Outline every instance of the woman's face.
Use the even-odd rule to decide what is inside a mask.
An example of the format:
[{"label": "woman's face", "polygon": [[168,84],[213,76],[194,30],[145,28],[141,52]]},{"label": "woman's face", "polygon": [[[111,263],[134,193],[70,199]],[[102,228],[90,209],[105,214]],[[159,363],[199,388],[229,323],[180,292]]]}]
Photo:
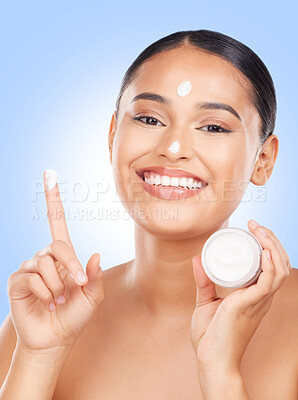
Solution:
[{"label": "woman's face", "polygon": [[[217,56],[206,53],[189,46],[185,46],[158,54],[142,65],[137,76],[125,91],[122,97],[117,121],[112,117],[109,141],[114,178],[118,194],[126,209],[138,224],[148,231],[161,237],[176,238],[189,238],[221,226],[229,217],[237,207],[253,174],[260,144],[259,135],[261,123],[257,111],[253,106],[247,90],[247,84],[243,75],[233,65]],[[194,196],[175,199],[163,199],[154,196],[146,191],[142,180],[136,171],[151,166],[160,166],[187,171],[199,177],[208,184],[203,189],[197,190]],[[205,102],[223,103],[233,108],[238,113],[239,118],[232,112],[221,109],[196,109],[195,104]],[[144,91],[160,95],[170,100],[169,104],[146,99],[131,100]],[[177,89],[180,84],[188,80],[192,86],[190,92],[183,96],[178,95]],[[133,119],[139,116],[151,117],[138,120]],[[180,146],[170,146],[178,140]],[[221,124],[222,128],[217,128],[213,126]]]}]

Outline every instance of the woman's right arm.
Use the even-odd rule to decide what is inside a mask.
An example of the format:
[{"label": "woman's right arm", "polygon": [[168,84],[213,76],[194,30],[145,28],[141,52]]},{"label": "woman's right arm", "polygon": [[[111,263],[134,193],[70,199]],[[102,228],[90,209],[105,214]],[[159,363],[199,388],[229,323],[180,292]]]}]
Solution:
[{"label": "woman's right arm", "polygon": [[0,391],[0,400],[21,400],[25,399],[36,400],[52,400],[59,375],[71,349],[64,349],[52,351],[47,351],[34,353],[26,350],[17,345],[15,349],[9,371],[3,384]]},{"label": "woman's right arm", "polygon": [[[85,328],[104,298],[103,273],[99,265],[100,255],[95,253],[89,260],[86,267],[86,273],[77,257],[70,239],[57,183],[51,190],[47,190],[46,181],[46,174],[44,174],[48,221],[53,242],[42,250],[36,253],[32,259],[24,261],[16,272],[12,273],[8,280],[7,288],[10,306],[11,319],[17,336],[16,345],[8,372],[0,391],[0,400],[21,400],[25,399],[36,400],[52,399],[58,377],[72,347]],[[3,363],[1,370],[7,368],[7,356]],[[8,336],[2,333],[2,341]]]}]

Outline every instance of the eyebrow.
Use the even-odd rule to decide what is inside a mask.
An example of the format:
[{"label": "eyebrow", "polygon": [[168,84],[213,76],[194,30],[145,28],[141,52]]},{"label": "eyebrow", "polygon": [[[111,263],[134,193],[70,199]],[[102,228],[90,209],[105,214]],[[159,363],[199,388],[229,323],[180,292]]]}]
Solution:
[{"label": "eyebrow", "polygon": [[[196,110],[211,109],[220,109],[225,110],[231,113],[242,122],[242,120],[240,116],[235,109],[231,106],[227,104],[218,102],[195,102],[194,106]],[[140,99],[149,100],[157,102],[168,105],[172,105],[172,100],[158,94],[150,92],[144,92],[139,94],[132,99],[131,103]]]}]

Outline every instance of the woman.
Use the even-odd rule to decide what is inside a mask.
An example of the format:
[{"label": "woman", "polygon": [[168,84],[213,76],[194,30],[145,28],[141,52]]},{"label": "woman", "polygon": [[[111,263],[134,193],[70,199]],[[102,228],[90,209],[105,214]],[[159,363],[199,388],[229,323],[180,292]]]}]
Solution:
[{"label": "woman", "polygon": [[[297,270],[292,270],[287,253],[274,233],[250,219],[247,226],[262,244],[262,272],[255,284],[239,289],[228,289],[215,285],[205,274],[201,264],[200,253],[207,238],[218,229],[228,226],[230,216],[239,204],[249,182],[263,186],[271,175],[278,152],[278,137],[273,134],[276,112],[276,103],[274,86],[268,70],[256,54],[245,45],[221,33],[206,30],[175,32],[155,42],[142,52],[126,72],[111,122],[109,134],[109,151],[117,191],[125,207],[135,220],[135,259],[104,271],[99,268],[100,254],[93,254],[87,263],[85,280],[84,269],[76,257],[66,225],[57,184],[48,189],[45,175],[45,189],[52,243],[25,262],[9,277],[8,288],[11,312],[2,328],[3,380],[0,399],[18,398],[67,400],[92,399],[164,399],[168,400],[229,399],[295,400],[297,396]],[[67,300],[60,305],[57,299],[64,294]]]}]

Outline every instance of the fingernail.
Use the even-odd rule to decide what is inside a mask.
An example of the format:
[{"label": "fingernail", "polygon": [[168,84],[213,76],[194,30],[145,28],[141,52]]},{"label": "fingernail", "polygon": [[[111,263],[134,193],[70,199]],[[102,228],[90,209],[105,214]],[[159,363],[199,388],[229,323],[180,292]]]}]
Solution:
[{"label": "fingernail", "polygon": [[271,261],[271,255],[270,250],[267,250],[266,253],[267,254],[267,258]]},{"label": "fingernail", "polygon": [[251,224],[255,227],[260,225],[256,222],[256,221],[252,219],[251,221],[250,219]]},{"label": "fingernail", "polygon": [[49,305],[49,309],[50,311],[54,311],[55,309],[55,305],[52,301]]},{"label": "fingernail", "polygon": [[266,232],[261,228],[259,228],[259,230],[262,234],[263,235],[266,237],[268,236]]},{"label": "fingernail", "polygon": [[57,182],[57,175],[56,171],[52,169],[47,169],[49,170],[45,170],[44,179],[46,184],[47,190],[48,191],[52,191],[55,186]]},{"label": "fingernail", "polygon": [[79,270],[76,275],[77,281],[81,284],[83,284],[87,282],[87,277],[85,273],[81,270]]},{"label": "fingernail", "polygon": [[60,295],[56,300],[56,303],[59,304],[64,304],[65,303],[65,299],[64,295]]}]

